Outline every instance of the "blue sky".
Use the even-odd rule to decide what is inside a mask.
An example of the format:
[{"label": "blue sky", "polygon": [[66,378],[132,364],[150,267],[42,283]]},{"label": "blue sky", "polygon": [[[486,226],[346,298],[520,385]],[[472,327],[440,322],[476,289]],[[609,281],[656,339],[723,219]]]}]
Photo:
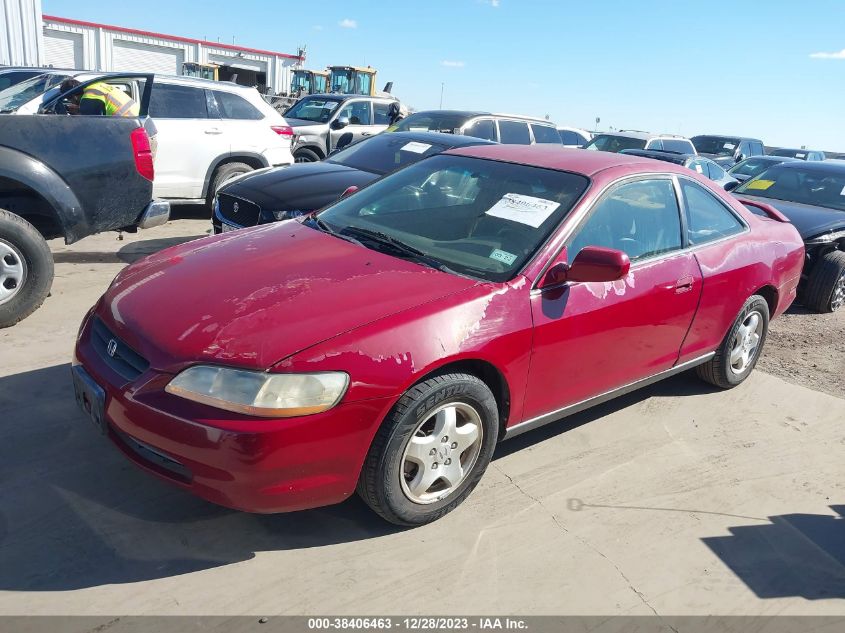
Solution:
[{"label": "blue sky", "polygon": [[549,117],[558,124],[592,128],[600,116],[599,128],[631,128],[676,134],[727,133],[759,137],[768,144],[845,151],[845,2],[838,0],[770,0],[766,2],[690,2],[663,0],[596,0],[578,2],[545,0],[429,0],[425,2],[292,2],[261,0],[208,0],[202,3],[147,0],[142,3],[106,3],[90,0],[43,0],[43,13],[191,37],[203,38],[292,53],[302,44],[308,45],[308,67],[319,68],[329,64],[370,64],[379,70],[378,83],[394,80],[394,93],[416,109],[438,108],[444,83],[444,108],[481,109]]}]

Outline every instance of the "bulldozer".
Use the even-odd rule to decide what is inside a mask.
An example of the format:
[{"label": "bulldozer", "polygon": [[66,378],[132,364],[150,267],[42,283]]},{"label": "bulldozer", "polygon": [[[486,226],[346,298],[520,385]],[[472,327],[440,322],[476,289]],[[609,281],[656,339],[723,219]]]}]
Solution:
[{"label": "bulldozer", "polygon": [[317,71],[302,69],[294,69],[291,85],[290,94],[302,96],[306,95],[324,93],[328,91],[328,82],[330,74],[328,71]]}]

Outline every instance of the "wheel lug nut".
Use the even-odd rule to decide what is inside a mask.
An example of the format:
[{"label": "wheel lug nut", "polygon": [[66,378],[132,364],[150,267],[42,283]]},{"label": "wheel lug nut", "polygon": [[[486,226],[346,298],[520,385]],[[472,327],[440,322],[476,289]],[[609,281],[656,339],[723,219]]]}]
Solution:
[{"label": "wheel lug nut", "polygon": [[437,469],[439,465],[437,462],[434,462],[432,465],[432,469]]},{"label": "wheel lug nut", "polygon": [[432,448],[429,453],[430,456],[434,456],[436,453],[436,449]]},{"label": "wheel lug nut", "polygon": [[449,438],[447,437],[449,436],[445,436],[440,440],[444,443],[447,443]]},{"label": "wheel lug nut", "polygon": [[445,460],[444,465],[449,466],[451,464],[452,460],[449,458]]},{"label": "wheel lug nut", "polygon": [[453,442],[451,445],[452,450],[453,449],[457,448],[457,442]]}]

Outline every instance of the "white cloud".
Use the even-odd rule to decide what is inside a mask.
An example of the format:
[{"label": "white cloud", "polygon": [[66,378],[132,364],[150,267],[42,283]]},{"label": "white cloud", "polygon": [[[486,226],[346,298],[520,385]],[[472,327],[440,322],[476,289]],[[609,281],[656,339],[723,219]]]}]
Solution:
[{"label": "white cloud", "polygon": [[446,67],[461,68],[465,66],[465,62],[460,61],[445,60],[441,62],[441,65]]},{"label": "white cloud", "polygon": [[824,59],[845,59],[845,49],[837,52],[817,52],[810,55],[811,58]]},{"label": "white cloud", "polygon": [[352,19],[346,18],[338,23],[340,27],[350,29],[356,29],[358,25],[357,26],[357,21]]},{"label": "white cloud", "polygon": [[481,4],[485,4],[490,6],[494,8],[498,8],[500,5],[500,0],[478,0]]}]

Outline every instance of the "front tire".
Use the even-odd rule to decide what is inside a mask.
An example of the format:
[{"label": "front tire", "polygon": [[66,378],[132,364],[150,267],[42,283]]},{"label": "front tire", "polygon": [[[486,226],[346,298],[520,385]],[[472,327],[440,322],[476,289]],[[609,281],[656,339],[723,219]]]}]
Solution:
[{"label": "front tire", "polygon": [[230,180],[237,176],[254,170],[253,166],[240,162],[227,163],[217,168],[212,179],[210,189],[209,187],[207,198],[207,204],[212,213],[214,200],[219,190]]},{"label": "front tire", "polygon": [[803,301],[806,307],[816,312],[825,313],[833,312],[845,305],[845,252],[836,250],[825,253],[817,263],[807,283],[807,287],[803,296]]},{"label": "front tire", "polygon": [[28,316],[40,307],[49,294],[54,274],[54,266],[51,252],[45,240],[34,226],[19,216],[0,209],[0,328],[10,327]]},{"label": "front tire", "polygon": [[319,162],[321,159],[319,155],[314,151],[307,148],[303,148],[298,150],[294,153],[294,157],[295,163],[302,163]]},{"label": "front tire", "polygon": [[499,416],[495,398],[486,384],[475,376],[464,374],[446,374],[431,378],[416,385],[406,392],[390,412],[376,435],[365,461],[358,484],[358,493],[372,509],[389,522],[404,526],[418,526],[437,520],[460,505],[474,489],[488,466],[498,439]]},{"label": "front tire", "polygon": [[725,389],[735,387],[744,381],[752,371],[762,351],[768,331],[769,319],[769,305],[762,296],[753,295],[744,304],[732,326],[713,358],[696,368],[698,376],[703,380],[715,386]]}]

